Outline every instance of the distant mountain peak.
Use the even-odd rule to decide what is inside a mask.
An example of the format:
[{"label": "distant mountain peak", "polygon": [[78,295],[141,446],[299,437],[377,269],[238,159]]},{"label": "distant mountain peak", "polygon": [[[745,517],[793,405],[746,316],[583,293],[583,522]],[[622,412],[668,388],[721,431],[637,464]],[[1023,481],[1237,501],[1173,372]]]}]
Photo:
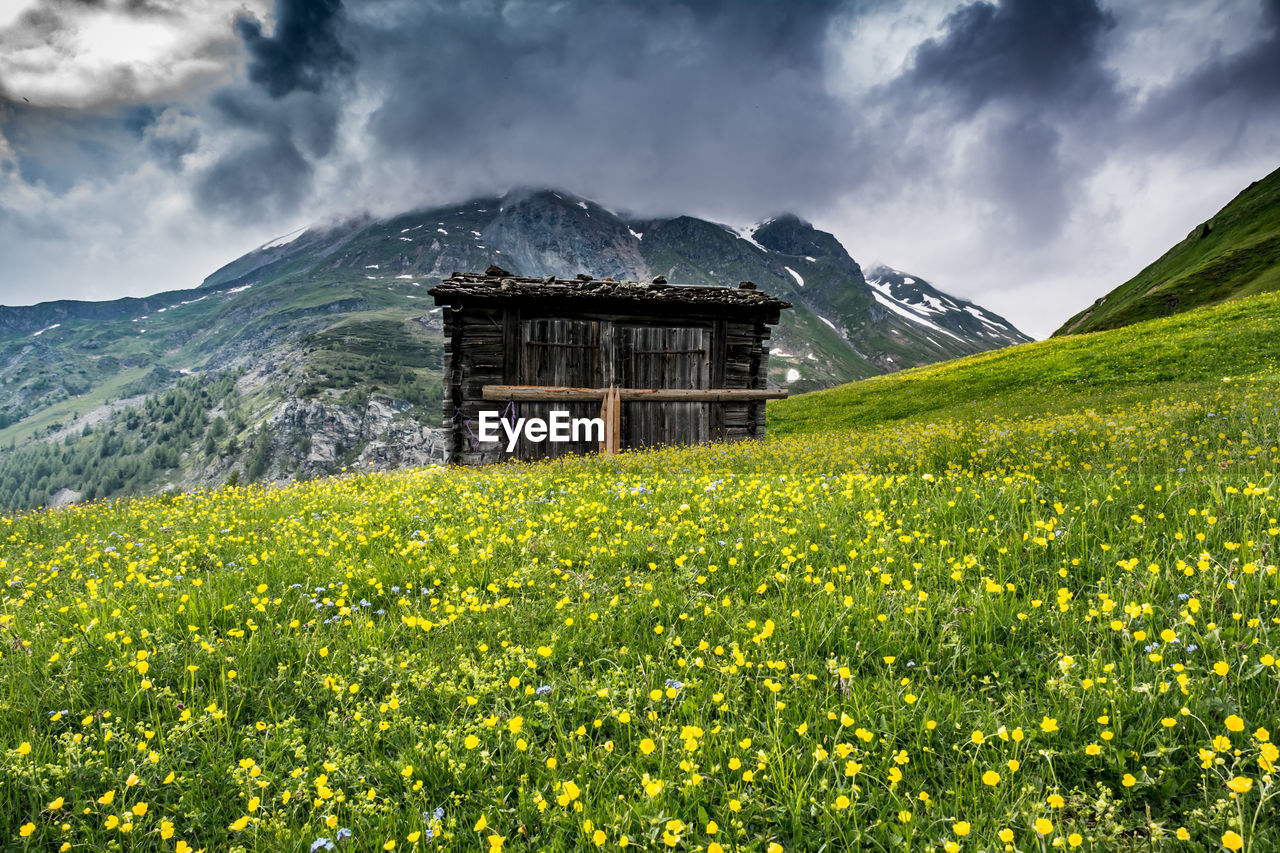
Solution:
[{"label": "distant mountain peak", "polygon": [[847,251],[832,234],[817,229],[810,223],[793,214],[787,213],[765,221],[754,231],[754,237],[760,244],[773,251],[797,257],[847,257]]}]

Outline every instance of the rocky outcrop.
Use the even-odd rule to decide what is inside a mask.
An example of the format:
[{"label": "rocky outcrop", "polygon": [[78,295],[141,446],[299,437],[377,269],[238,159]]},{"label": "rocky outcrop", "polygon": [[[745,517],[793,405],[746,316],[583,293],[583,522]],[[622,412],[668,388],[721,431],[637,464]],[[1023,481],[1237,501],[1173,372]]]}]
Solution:
[{"label": "rocky outcrop", "polygon": [[50,497],[46,504],[48,508],[54,509],[68,507],[80,501],[84,495],[80,492],[67,488],[61,488]]},{"label": "rocky outcrop", "polygon": [[343,405],[337,402],[312,399],[289,399],[279,404],[264,425],[271,445],[269,477],[276,479],[316,476],[350,466],[370,470],[382,470],[444,463],[446,457],[445,432],[441,429],[424,426],[413,416],[409,404],[387,398],[373,398],[363,407]]},{"label": "rocky outcrop", "polygon": [[583,273],[599,278],[610,277],[620,279],[647,280],[652,276],[640,250],[639,241],[623,220],[593,202],[550,190],[514,193],[505,198],[499,212],[483,232],[483,239],[487,244],[500,247],[508,265],[528,275],[553,275],[568,277]]}]

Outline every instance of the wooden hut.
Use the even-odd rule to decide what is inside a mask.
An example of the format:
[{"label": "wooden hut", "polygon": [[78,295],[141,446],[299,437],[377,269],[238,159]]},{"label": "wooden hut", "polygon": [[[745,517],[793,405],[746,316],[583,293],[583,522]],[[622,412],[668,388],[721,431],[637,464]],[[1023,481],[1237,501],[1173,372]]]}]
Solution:
[{"label": "wooden hut", "polygon": [[[790,305],[756,290],[749,281],[734,287],[668,285],[661,276],[648,284],[578,276],[576,280],[518,277],[492,266],[484,274],[455,273],[429,292],[443,309],[445,343],[443,405],[450,461],[474,465],[514,458],[525,460],[575,453],[763,437],[765,425],[765,398],[786,396],[786,391],[766,389],[769,328]],[[523,436],[509,452],[508,431],[498,429],[499,441],[480,429],[482,415],[491,428],[498,414],[514,425],[518,419],[548,419],[556,409],[584,422],[599,417],[604,434],[584,429],[568,441],[533,440]]]}]

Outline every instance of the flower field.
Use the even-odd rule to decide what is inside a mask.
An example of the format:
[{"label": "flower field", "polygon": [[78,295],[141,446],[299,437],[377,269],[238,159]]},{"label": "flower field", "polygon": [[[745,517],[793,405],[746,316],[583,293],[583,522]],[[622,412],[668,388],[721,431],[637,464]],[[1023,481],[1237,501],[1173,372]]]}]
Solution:
[{"label": "flower field", "polygon": [[1280,736],[1280,505],[1280,386],[1268,377],[1221,382],[1033,416],[910,420],[769,441],[475,470],[421,470],[94,505],[0,520],[0,849],[69,851],[568,850],[1274,850],[1280,847],[1275,774]]}]

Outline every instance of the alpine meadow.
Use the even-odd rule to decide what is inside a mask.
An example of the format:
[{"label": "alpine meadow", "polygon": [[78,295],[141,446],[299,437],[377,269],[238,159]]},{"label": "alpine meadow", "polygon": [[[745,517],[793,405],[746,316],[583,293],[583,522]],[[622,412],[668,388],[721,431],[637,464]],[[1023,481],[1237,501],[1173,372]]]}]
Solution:
[{"label": "alpine meadow", "polygon": [[[1055,339],[770,404],[770,440],[478,469],[420,469],[98,503],[4,518],[0,731],[0,838],[21,850],[621,849],[730,850],[1274,850],[1279,843],[1273,732],[1280,700],[1276,477],[1280,467],[1280,371],[1274,339],[1280,296],[1264,294],[1084,338]],[[810,414],[848,411],[846,423]]]},{"label": "alpine meadow", "polygon": [[0,853],[1280,853],[1280,0],[607,0],[0,0]]}]

